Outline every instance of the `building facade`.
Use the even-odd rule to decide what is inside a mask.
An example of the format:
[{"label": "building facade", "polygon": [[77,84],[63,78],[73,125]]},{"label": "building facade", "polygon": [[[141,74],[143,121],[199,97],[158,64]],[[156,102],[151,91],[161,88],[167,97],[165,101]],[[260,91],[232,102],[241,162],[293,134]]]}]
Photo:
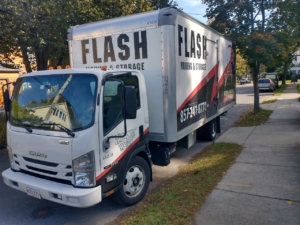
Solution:
[{"label": "building facade", "polygon": [[290,70],[292,73],[292,74],[296,75],[300,75],[300,48],[294,55],[294,60],[292,62],[294,66],[290,68]]}]

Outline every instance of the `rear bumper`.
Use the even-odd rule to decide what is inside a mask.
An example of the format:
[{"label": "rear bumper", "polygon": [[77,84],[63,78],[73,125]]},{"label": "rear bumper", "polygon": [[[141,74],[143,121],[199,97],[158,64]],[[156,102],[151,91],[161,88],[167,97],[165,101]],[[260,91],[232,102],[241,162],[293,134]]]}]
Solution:
[{"label": "rear bumper", "polygon": [[257,89],[262,90],[273,90],[272,87],[260,87]]},{"label": "rear bumper", "polygon": [[4,183],[9,186],[20,191],[27,193],[27,188],[30,188],[38,190],[42,199],[44,199],[66,205],[80,208],[89,207],[101,202],[102,198],[101,191],[101,186],[96,187],[92,188],[74,188],[73,186],[69,185],[46,180],[28,175],[22,173],[14,172],[10,169],[6,169],[8,170],[3,171],[2,176]]}]

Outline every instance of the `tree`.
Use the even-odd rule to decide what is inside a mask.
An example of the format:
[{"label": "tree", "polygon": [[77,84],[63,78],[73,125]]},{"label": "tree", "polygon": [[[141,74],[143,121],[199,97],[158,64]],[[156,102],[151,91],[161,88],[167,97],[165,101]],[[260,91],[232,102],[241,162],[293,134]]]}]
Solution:
[{"label": "tree", "polygon": [[239,54],[236,54],[236,73],[238,77],[241,77],[248,73],[248,68],[246,60],[242,58],[243,57]]},{"label": "tree", "polygon": [[123,16],[146,11],[153,10],[154,7],[151,0],[95,0],[95,6],[102,10],[103,14],[103,19],[108,19]]},{"label": "tree", "polygon": [[171,6],[177,7],[178,5],[176,1],[174,0],[153,0],[151,1],[152,3],[152,7],[153,5],[155,9],[159,9],[167,7],[173,7]]},{"label": "tree", "polygon": [[37,70],[42,70],[47,69],[48,60],[56,61],[59,65],[67,52],[67,29],[73,25],[98,20],[102,18],[101,12],[98,8],[92,7],[94,3],[90,0],[73,1],[61,0],[50,0],[46,1],[32,0],[3,0],[0,9],[0,22],[1,26],[0,41],[0,50],[7,55],[18,54],[22,56],[27,72],[32,72],[32,63],[28,57],[29,54],[34,54]]},{"label": "tree", "polygon": [[[106,19],[142,12],[164,7],[177,5],[176,1],[170,0],[97,0],[49,0],[45,1],[35,0],[2,0],[0,6],[0,22],[1,26],[0,39],[0,53],[8,60],[14,55],[22,56],[27,72],[31,72],[33,69],[42,70],[47,69],[49,61],[55,69],[58,65],[68,64],[68,54],[67,31],[70,26]],[[28,57],[33,55],[33,58]]]},{"label": "tree", "polygon": [[46,1],[32,0],[2,0],[0,7],[0,22],[1,26],[0,39],[0,46],[1,52],[5,54],[8,58],[12,55],[18,55],[22,56],[27,72],[31,72],[33,65],[28,57],[29,54],[34,55],[34,62],[36,62],[36,70],[42,70],[47,69],[49,60],[54,67],[62,64],[68,57],[67,29],[71,26],[76,25],[129,14],[152,10],[151,0],[107,0],[103,1],[85,0],[50,0]]},{"label": "tree", "polygon": [[276,52],[276,41],[271,32],[265,30],[268,24],[268,20],[270,16],[269,12],[272,12],[272,0],[242,0],[238,1],[234,0],[203,0],[208,6],[206,12],[206,16],[209,20],[213,18],[211,26],[230,38],[235,41],[236,41],[239,52],[243,58],[247,61],[252,72],[254,87],[254,111],[259,110],[259,102],[258,79],[261,63],[266,64],[273,64],[275,61],[274,56]]},{"label": "tree", "polygon": [[293,1],[280,1],[274,5],[274,10],[271,16],[270,25],[271,29],[276,40],[276,44],[277,46],[278,52],[275,57],[276,63],[276,67],[283,67],[283,71],[282,84],[285,84],[288,67],[292,62],[294,56],[293,55],[297,50],[300,46],[300,23],[299,19],[300,15],[300,1],[297,2]]}]

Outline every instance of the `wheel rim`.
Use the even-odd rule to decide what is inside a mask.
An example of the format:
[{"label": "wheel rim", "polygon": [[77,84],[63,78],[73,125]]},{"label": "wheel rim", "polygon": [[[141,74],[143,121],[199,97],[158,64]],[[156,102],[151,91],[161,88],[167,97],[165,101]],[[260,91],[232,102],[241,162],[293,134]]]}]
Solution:
[{"label": "wheel rim", "polygon": [[123,184],[123,188],[124,192],[128,197],[132,198],[136,196],[142,191],[145,184],[145,172],[141,166],[135,165],[136,166],[132,166],[127,172],[126,177]]}]

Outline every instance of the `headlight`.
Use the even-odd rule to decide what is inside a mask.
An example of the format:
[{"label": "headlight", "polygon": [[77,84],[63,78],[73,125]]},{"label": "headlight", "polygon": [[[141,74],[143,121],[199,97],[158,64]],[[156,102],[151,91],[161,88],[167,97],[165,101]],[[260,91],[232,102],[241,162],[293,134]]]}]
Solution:
[{"label": "headlight", "polygon": [[73,171],[74,185],[77,186],[86,187],[95,186],[95,176],[94,151],[85,154],[73,160],[72,165],[73,163]]}]

